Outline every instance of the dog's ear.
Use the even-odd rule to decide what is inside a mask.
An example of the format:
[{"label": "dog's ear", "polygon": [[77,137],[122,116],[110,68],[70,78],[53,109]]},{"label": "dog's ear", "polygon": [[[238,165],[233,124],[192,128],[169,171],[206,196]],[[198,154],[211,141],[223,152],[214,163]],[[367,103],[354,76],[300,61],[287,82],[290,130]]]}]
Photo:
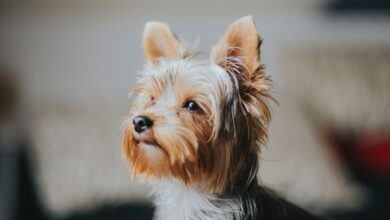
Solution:
[{"label": "dog's ear", "polygon": [[213,49],[212,53],[212,57],[213,61],[228,71],[233,71],[231,68],[235,68],[234,71],[238,71],[236,70],[238,64],[246,69],[241,71],[241,72],[245,71],[247,74],[251,74],[255,72],[260,65],[260,51],[261,39],[257,33],[255,24],[253,20],[252,16],[247,16],[237,20],[230,25],[225,33]]},{"label": "dog's ear", "polygon": [[237,83],[242,107],[245,109],[244,113],[251,115],[255,117],[261,117],[267,124],[270,118],[270,112],[267,106],[263,100],[264,97],[270,97],[268,91],[271,86],[271,82],[268,76],[264,73],[262,65],[260,63],[260,53],[261,39],[257,33],[255,24],[253,20],[252,16],[247,16],[237,20],[230,25],[225,33],[213,49],[211,55],[212,61],[224,69],[229,74],[233,76]]},{"label": "dog's ear", "polygon": [[143,36],[143,40],[142,44],[144,52],[145,58],[148,61],[152,63],[157,63],[159,58],[161,57],[169,59],[176,59],[181,49],[181,45],[179,41],[168,25],[166,23],[158,22],[148,22],[145,26]]}]

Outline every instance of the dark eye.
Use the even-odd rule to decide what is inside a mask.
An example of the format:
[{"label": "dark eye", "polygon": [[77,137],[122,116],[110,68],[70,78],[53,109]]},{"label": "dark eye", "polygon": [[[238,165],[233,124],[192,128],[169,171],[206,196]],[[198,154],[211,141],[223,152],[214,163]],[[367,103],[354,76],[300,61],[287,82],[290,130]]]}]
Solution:
[{"label": "dark eye", "polygon": [[151,103],[154,104],[155,104],[155,99],[152,95],[150,98]]},{"label": "dark eye", "polygon": [[199,105],[193,101],[189,101],[185,103],[183,107],[184,108],[188,109],[186,110],[195,111],[199,111],[200,109]]}]

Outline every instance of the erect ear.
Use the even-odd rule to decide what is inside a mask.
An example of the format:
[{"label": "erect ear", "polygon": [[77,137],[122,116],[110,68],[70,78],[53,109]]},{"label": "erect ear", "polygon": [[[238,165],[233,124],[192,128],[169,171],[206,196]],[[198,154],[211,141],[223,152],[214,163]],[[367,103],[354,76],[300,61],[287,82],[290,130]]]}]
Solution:
[{"label": "erect ear", "polygon": [[168,59],[172,59],[172,60],[177,58],[181,49],[181,45],[179,41],[166,23],[158,22],[147,22],[144,29],[142,46],[144,51],[145,59],[153,64],[158,62],[157,58],[163,57]]},{"label": "erect ear", "polygon": [[247,16],[237,20],[230,25],[225,33],[214,48],[211,55],[212,61],[224,69],[236,79],[238,83],[241,106],[244,108],[245,112],[255,117],[260,116],[265,123],[268,123],[270,116],[270,112],[267,106],[263,100],[264,97],[270,97],[267,90],[270,88],[271,84],[270,78],[264,73],[262,66],[260,63],[260,53],[261,39],[257,33],[255,24],[253,20],[252,16]]},{"label": "erect ear", "polygon": [[[214,62],[224,68],[228,71],[238,71],[243,74],[251,74],[255,72],[260,66],[260,51],[259,51],[261,43],[260,37],[257,33],[255,24],[253,20],[252,16],[247,16],[233,22],[228,28],[226,32],[222,37],[217,44],[213,49],[212,54],[212,58]],[[236,69],[238,68],[245,68],[243,69]]]}]

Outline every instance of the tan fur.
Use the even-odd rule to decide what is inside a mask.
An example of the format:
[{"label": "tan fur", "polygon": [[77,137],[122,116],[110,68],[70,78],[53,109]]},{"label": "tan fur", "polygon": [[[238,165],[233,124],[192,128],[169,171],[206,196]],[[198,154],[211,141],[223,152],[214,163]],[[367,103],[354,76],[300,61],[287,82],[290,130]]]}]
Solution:
[{"label": "tan fur", "polygon": [[[251,17],[245,17],[233,23],[212,51],[212,59],[210,63],[199,61],[184,51],[166,24],[160,23],[148,24],[145,28],[143,44],[146,60],[151,61],[140,74],[140,79],[132,91],[137,94],[133,101],[129,119],[124,126],[124,142],[123,153],[126,160],[130,162],[133,175],[157,178],[174,177],[187,185],[208,193],[219,194],[231,191],[236,187],[245,187],[256,179],[258,168],[258,153],[267,136],[267,129],[270,118],[270,111],[264,99],[270,98],[268,91],[271,85],[269,77],[265,75],[259,59],[259,49],[261,42]],[[137,115],[148,116],[153,122],[153,127],[140,134],[134,131],[132,120]],[[195,112],[185,109],[183,105],[189,101],[195,101],[202,110]]]},{"label": "tan fur", "polygon": [[143,43],[142,42],[145,58],[146,60],[153,63],[156,63],[158,58],[163,57],[171,59],[175,59],[179,52],[180,48],[180,44],[176,37],[170,29],[168,25],[164,23],[158,22],[148,22],[146,25],[144,30]]},{"label": "tan fur", "polygon": [[244,65],[247,69],[250,74],[256,71],[260,64],[259,55],[259,37],[257,33],[255,24],[251,16],[247,16],[236,21],[229,26],[226,32],[217,44],[214,50],[214,55],[213,59],[218,63],[223,63],[227,64],[227,58],[235,57],[240,59]]}]

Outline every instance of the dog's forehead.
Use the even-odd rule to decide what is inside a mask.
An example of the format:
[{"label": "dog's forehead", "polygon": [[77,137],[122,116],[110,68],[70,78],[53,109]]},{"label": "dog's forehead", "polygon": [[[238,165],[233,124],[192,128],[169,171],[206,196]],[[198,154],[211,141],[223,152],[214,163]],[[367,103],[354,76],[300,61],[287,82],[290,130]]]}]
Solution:
[{"label": "dog's forehead", "polygon": [[195,97],[201,97],[214,100],[215,103],[218,100],[223,100],[232,95],[233,84],[231,78],[227,72],[215,64],[210,62],[206,62],[190,60],[178,60],[174,61],[162,60],[158,65],[148,66],[140,73],[141,78],[139,82],[141,86],[147,89],[146,92],[151,92],[153,96],[162,101],[169,99],[171,102],[175,102],[178,96],[180,100]]},{"label": "dog's forehead", "polygon": [[[226,73],[218,73],[221,71],[216,71],[215,65],[211,64],[208,62],[188,60],[179,60],[175,61],[164,61],[159,64],[155,66],[147,67],[145,73],[142,73],[141,77],[144,78],[144,81],[150,81],[162,88],[171,86],[180,85],[184,86],[186,85],[190,87],[193,85],[197,85],[201,84],[205,87],[216,86],[220,83],[224,83],[222,79],[228,77]],[[224,77],[220,76],[225,75]]]},{"label": "dog's forehead", "polygon": [[181,77],[189,79],[200,79],[200,78],[209,76],[212,74],[210,70],[210,64],[206,62],[195,61],[183,60],[179,60],[177,61],[169,61],[163,62],[159,65],[155,67],[155,71],[153,71],[157,77],[166,78],[173,81],[178,78],[176,77]]}]

